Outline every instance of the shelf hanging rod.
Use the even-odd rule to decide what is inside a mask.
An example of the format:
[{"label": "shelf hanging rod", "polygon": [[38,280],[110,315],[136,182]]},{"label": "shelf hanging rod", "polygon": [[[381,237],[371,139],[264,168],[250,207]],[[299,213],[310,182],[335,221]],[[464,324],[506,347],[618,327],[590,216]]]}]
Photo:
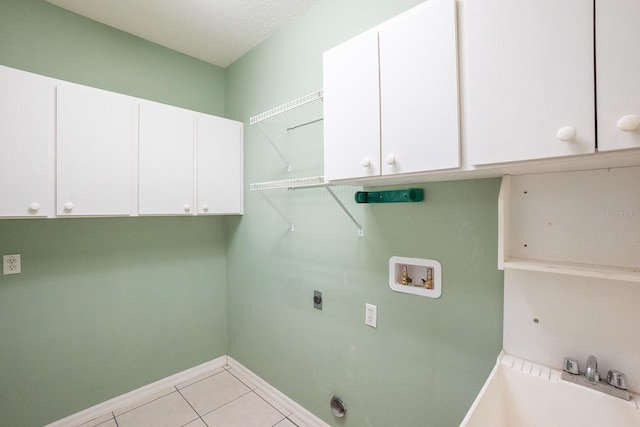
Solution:
[{"label": "shelf hanging rod", "polygon": [[288,131],[294,130],[298,128],[302,127],[319,122],[323,120],[323,118],[320,118],[313,120],[303,123],[291,126],[286,129]]}]

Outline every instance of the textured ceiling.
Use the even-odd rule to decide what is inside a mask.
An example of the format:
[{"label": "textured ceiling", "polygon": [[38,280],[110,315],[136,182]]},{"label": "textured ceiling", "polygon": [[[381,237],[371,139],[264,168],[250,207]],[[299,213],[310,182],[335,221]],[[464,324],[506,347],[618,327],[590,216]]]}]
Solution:
[{"label": "textured ceiling", "polygon": [[226,67],[281,28],[306,11],[316,0],[47,0],[48,2],[83,16],[221,67]]}]

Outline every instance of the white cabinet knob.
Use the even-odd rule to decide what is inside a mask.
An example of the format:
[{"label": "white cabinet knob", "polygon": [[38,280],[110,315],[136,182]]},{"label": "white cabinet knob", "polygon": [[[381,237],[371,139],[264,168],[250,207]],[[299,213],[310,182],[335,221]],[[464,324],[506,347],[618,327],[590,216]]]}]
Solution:
[{"label": "white cabinet knob", "polygon": [[640,115],[636,114],[631,114],[623,117],[618,121],[617,126],[619,130],[628,132],[632,132],[640,129]]},{"label": "white cabinet knob", "polygon": [[189,212],[190,210],[190,206],[189,204],[185,204],[184,207],[185,212]]},{"label": "white cabinet knob", "polygon": [[393,165],[396,161],[396,158],[394,154],[390,154],[385,158],[385,162],[389,165]]},{"label": "white cabinet knob", "polygon": [[32,211],[37,212],[40,208],[40,204],[36,202],[34,202],[30,204],[29,209]]},{"label": "white cabinet knob", "polygon": [[209,208],[208,204],[203,204],[202,207],[203,211],[205,211],[205,212],[209,210]]},{"label": "white cabinet knob", "polygon": [[71,211],[75,207],[73,203],[69,202],[67,202],[66,204],[65,202],[64,209],[67,211]]},{"label": "white cabinet knob", "polygon": [[361,161],[361,165],[366,168],[367,168],[371,165],[371,161],[369,157],[364,157]]},{"label": "white cabinet knob", "polygon": [[575,128],[571,126],[565,126],[560,129],[557,134],[557,138],[561,141],[566,142],[571,142],[575,140],[576,134],[577,133]]}]

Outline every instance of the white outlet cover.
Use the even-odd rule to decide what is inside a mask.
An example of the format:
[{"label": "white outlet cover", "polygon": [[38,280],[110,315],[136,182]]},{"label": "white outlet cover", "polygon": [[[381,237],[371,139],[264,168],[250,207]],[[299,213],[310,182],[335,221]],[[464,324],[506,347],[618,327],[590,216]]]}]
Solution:
[{"label": "white outlet cover", "polygon": [[21,258],[20,254],[13,254],[9,255],[3,255],[3,275],[17,274],[21,273]]},{"label": "white outlet cover", "polygon": [[375,305],[370,304],[366,303],[365,308],[365,324],[374,328],[377,328],[377,306]]}]

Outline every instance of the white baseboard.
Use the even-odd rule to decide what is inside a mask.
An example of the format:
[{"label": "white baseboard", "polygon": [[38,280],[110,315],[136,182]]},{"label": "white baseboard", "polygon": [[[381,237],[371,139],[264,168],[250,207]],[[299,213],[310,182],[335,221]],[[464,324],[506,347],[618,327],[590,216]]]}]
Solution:
[{"label": "white baseboard", "polygon": [[59,427],[76,426],[106,414],[117,409],[121,408],[159,392],[176,384],[189,380],[214,369],[224,367],[227,363],[227,356],[222,356],[208,362],[175,374],[160,380],[114,398],[49,424],[44,427]]},{"label": "white baseboard", "polygon": [[288,410],[306,424],[311,427],[331,427],[329,425],[300,405],[278,390],[234,359],[228,356],[227,359],[227,363],[230,368],[242,374],[247,377],[253,382],[266,394],[272,399],[279,402]]}]

